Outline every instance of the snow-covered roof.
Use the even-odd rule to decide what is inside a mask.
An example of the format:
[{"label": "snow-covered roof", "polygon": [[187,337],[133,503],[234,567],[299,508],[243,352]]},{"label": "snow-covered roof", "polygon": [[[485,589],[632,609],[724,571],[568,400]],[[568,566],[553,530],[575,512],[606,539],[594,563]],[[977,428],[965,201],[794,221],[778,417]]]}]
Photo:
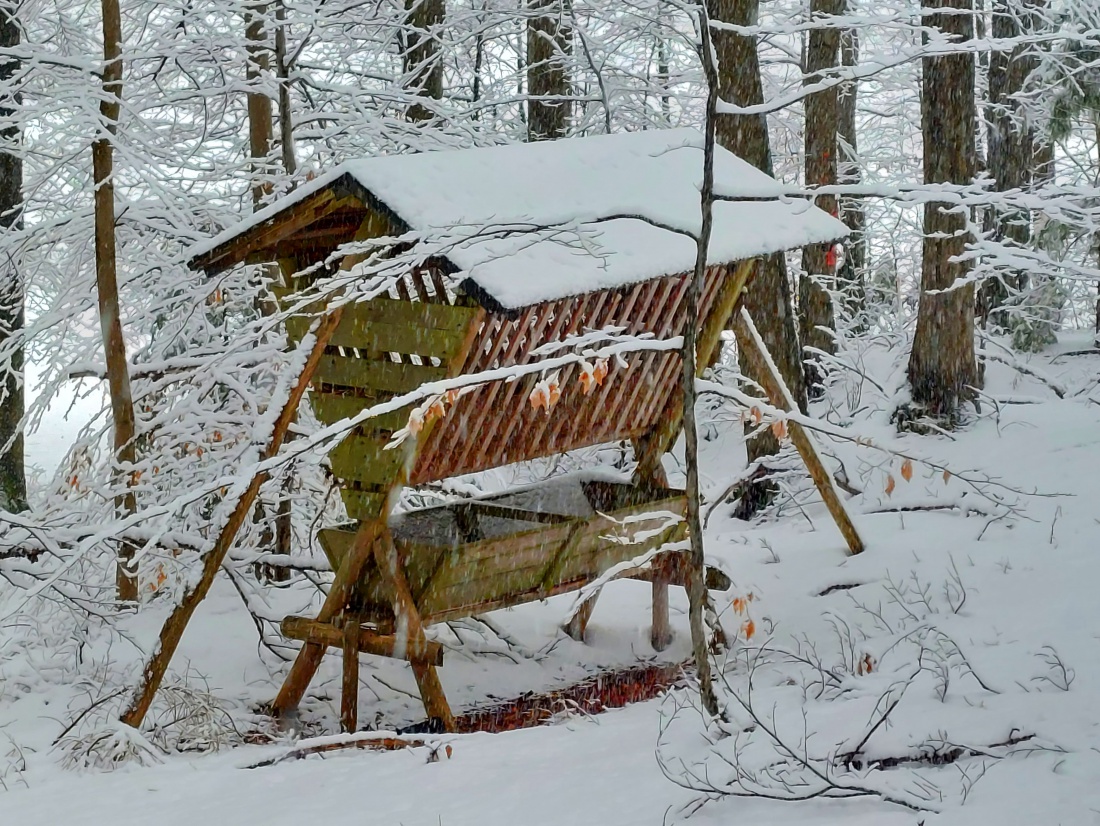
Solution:
[{"label": "snow-covered roof", "polygon": [[[667,129],[483,148],[380,157],[346,162],[190,251],[195,258],[222,246],[305,198],[349,176],[406,226],[426,239],[459,239],[444,252],[469,291],[507,310],[592,291],[623,286],[692,269],[696,255],[694,239],[663,227],[693,234],[699,230],[703,135],[694,129]],[[783,198],[781,184],[721,147],[715,158],[715,192],[722,196],[769,199],[715,203],[710,264],[721,264],[843,237],[848,232],[841,222],[804,200]],[[530,230],[493,234],[492,226],[530,224]]]}]

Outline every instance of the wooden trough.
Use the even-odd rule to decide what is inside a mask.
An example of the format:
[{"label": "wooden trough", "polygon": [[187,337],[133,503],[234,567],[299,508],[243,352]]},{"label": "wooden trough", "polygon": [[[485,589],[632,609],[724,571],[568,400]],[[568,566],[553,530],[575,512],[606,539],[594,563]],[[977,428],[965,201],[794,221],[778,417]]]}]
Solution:
[{"label": "wooden trough", "polygon": [[[409,425],[415,404],[368,419],[340,441],[327,456],[351,524],[321,531],[319,539],[337,574],[316,618],[287,617],[282,632],[305,642],[273,706],[280,715],[296,707],[328,646],[344,651],[343,726],[355,729],[359,652],[409,660],[430,718],[449,729],[454,722],[436,671],[443,650],[425,635],[425,626],[578,590],[599,580],[608,570],[684,537],[684,493],[669,489],[660,461],[679,433],[681,361],[675,348],[631,352],[600,366],[598,384],[580,363],[563,366],[554,376],[554,401],[536,407],[532,393],[547,377],[534,371],[513,380],[484,381],[465,393],[438,396],[416,434],[393,448],[394,434]],[[656,210],[674,195],[698,214],[698,192],[682,170],[694,168],[700,136],[688,130],[671,130],[663,136],[650,133],[356,162],[307,185],[242,227],[219,236],[194,258],[191,266],[213,274],[241,263],[278,263],[281,279],[276,292],[286,300],[313,285],[303,271],[328,273],[356,266],[362,256],[331,257],[346,243],[429,230],[413,219],[487,224],[523,220],[528,241],[479,259],[468,243],[429,257],[391,281],[385,294],[345,306],[312,381],[309,403],[322,424],[334,424],[431,382],[535,364],[541,346],[612,327],[627,336],[673,337],[689,323],[698,325],[698,362],[703,369],[715,360],[723,331],[752,270],[755,256],[772,249],[735,233],[762,208],[796,228],[797,244],[828,241],[843,233],[841,225],[811,206],[756,202],[720,211],[717,229],[728,238],[706,270],[697,319],[687,319],[685,297],[695,244],[637,219],[618,217],[599,264],[561,259],[561,242],[526,211],[539,202],[504,191],[478,192],[536,167],[548,182],[563,179],[585,189],[588,209],[616,205],[615,180],[655,184],[640,187],[638,211]],[[401,489],[622,440],[631,442],[638,465],[631,481],[571,476],[531,488],[402,514],[391,513]],[[684,583],[679,555],[668,551],[643,568],[624,568],[618,575],[650,580],[653,587],[653,646],[660,649],[669,643],[668,585]],[[509,264],[552,276],[554,265],[574,268],[560,286],[515,289]],[[728,187],[775,183],[725,152],[718,167]],[[326,306],[303,307],[286,325],[291,341],[299,342]],[[582,640],[595,595],[572,617],[567,632]],[[635,271],[619,261],[665,260],[672,269]],[[413,192],[423,183],[425,166],[435,190],[450,193],[450,200]],[[675,193],[659,184],[679,169]],[[709,585],[728,588],[728,580],[712,572]]]}]

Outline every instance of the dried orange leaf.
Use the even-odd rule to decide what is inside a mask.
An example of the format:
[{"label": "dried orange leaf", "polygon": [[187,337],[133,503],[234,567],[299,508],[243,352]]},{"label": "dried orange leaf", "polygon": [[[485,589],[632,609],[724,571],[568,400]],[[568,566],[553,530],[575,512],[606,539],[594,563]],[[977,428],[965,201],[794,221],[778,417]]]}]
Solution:
[{"label": "dried orange leaf", "polygon": [[885,486],[885,492],[889,497],[894,490],[896,485],[894,477],[892,475],[888,475],[887,482]]},{"label": "dried orange leaf", "polygon": [[446,414],[445,406],[441,398],[435,400],[429,407],[425,415],[426,422],[441,418]]},{"label": "dried orange leaf", "polygon": [[597,360],[593,369],[593,376],[597,385],[602,385],[603,381],[606,377],[608,373],[608,363],[607,359],[602,358]]},{"label": "dried orange leaf", "polygon": [[945,484],[950,480],[951,474],[949,470],[945,469],[943,472],[943,480]]},{"label": "dried orange leaf", "polygon": [[742,626],[742,633],[746,640],[751,639],[755,633],[755,625],[752,619],[747,619]]},{"label": "dried orange leaf", "polygon": [[771,429],[776,438],[781,441],[787,437],[787,426],[785,420],[777,420],[771,424]]},{"label": "dried orange leaf", "polygon": [[901,475],[906,482],[911,480],[913,473],[913,465],[911,460],[906,459],[903,463],[900,471]]}]

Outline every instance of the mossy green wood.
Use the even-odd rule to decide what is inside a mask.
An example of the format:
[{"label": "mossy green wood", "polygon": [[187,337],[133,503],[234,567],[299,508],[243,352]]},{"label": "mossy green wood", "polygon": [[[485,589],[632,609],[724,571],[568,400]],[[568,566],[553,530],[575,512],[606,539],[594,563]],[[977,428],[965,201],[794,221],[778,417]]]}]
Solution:
[{"label": "mossy green wood", "polygon": [[[359,351],[359,358],[377,358],[389,353],[410,354],[447,361],[460,351],[465,339],[465,326],[457,330],[419,326],[411,321],[383,321],[356,311],[361,305],[351,305],[345,312],[331,342],[332,347],[353,348]],[[312,321],[311,317],[298,315],[287,319],[286,327],[292,342],[298,342],[306,334]],[[464,313],[457,319],[467,325],[472,314],[464,308],[445,307],[449,310],[458,309]],[[417,306],[411,303],[386,300],[386,304],[397,306]]]},{"label": "mossy green wood", "polygon": [[[350,395],[313,390],[309,397],[311,406],[318,420],[325,425],[331,425],[348,418],[356,417],[365,410],[391,398],[391,394],[380,394]],[[359,431],[366,433],[389,434],[406,426],[411,405],[397,410],[371,417],[360,424]]]},{"label": "mossy green wood", "polygon": [[[395,540],[403,560],[409,585],[425,622],[440,622],[498,608],[510,607],[582,587],[612,567],[684,536],[682,520],[670,524],[669,515],[682,515],[686,503],[682,495],[673,495],[589,518],[579,517],[555,524],[530,523],[530,528],[505,535],[446,547]],[[372,621],[385,624],[392,615],[383,581],[373,566],[366,567],[353,602]],[[320,531],[319,538],[333,567],[338,567],[350,545],[354,532],[337,528]]]},{"label": "mossy green wood", "polygon": [[396,394],[401,394],[413,391],[425,384],[446,378],[448,370],[444,367],[371,360],[338,355],[327,355],[322,358],[316,374],[316,382]]}]

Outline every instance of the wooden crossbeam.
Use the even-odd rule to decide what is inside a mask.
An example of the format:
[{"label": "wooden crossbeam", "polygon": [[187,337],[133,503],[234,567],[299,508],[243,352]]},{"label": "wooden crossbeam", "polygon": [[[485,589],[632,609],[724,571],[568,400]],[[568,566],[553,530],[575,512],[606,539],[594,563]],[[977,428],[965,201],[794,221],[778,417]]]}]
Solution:
[{"label": "wooden crossbeam", "polygon": [[[438,666],[443,664],[443,647],[435,641],[426,641],[424,645],[419,645],[414,641],[400,641],[395,634],[379,634],[369,629],[360,627],[357,645],[358,652],[391,658],[410,660],[421,659]],[[280,630],[283,635],[291,639],[315,643],[334,648],[344,646],[344,632],[340,626],[330,623],[323,623],[301,616],[287,616],[281,623]]]},{"label": "wooden crossbeam", "polygon": [[[428,645],[421,617],[411,593],[396,549],[388,530],[384,530],[373,544],[373,554],[381,577],[390,589],[398,633],[407,644],[409,651]],[[445,732],[455,731],[455,722],[434,664],[424,659],[410,658],[415,678],[426,710],[430,719],[437,719]]]}]

